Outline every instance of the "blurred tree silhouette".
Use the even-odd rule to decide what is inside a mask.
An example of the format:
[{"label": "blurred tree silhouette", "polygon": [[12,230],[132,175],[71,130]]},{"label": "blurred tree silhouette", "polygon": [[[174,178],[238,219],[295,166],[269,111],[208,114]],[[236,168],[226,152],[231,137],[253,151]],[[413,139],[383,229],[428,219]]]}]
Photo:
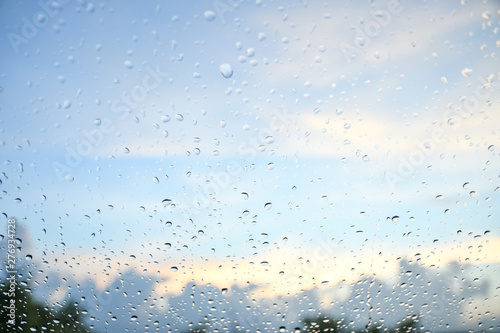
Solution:
[{"label": "blurred tree silhouette", "polygon": [[339,321],[332,318],[325,316],[319,316],[315,318],[306,318],[303,320],[305,332],[310,333],[336,332],[340,332]]},{"label": "blurred tree silhouette", "polygon": [[394,332],[401,333],[407,333],[418,332],[420,331],[418,327],[418,318],[417,316],[413,316],[404,320],[398,325],[394,331]]},{"label": "blurred tree silhouette", "polygon": [[[72,332],[85,333],[91,330],[82,322],[82,315],[76,302],[68,301],[59,311],[55,311],[35,300],[27,283],[22,281],[16,280],[16,285],[13,298],[10,289],[11,282],[6,279],[0,282],[0,317],[4,319],[0,321],[0,332],[40,332],[44,331],[53,332]],[[15,299],[15,325],[9,324],[8,319],[8,315],[10,311],[9,307],[11,303],[11,299]]]},{"label": "blurred tree silhouette", "polygon": [[[303,319],[304,328],[302,332],[307,333],[339,332],[343,332],[342,323],[345,319],[339,320],[325,316],[320,316],[313,318],[310,317]],[[367,325],[362,329],[355,332],[359,333],[377,333],[381,332],[398,333],[414,333],[420,332],[418,325],[418,317],[414,315],[399,322],[398,327],[391,329],[384,328],[383,325],[374,323],[375,324]]]}]

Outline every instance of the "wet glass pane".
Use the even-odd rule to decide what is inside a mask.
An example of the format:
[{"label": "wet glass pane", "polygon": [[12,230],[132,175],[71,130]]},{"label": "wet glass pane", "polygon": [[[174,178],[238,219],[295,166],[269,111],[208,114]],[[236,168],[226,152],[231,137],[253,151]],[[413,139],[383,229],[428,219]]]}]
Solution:
[{"label": "wet glass pane", "polygon": [[476,1],[346,1],[286,0],[130,1],[44,0],[0,2],[0,255],[4,264],[0,267],[0,332],[500,332],[500,232],[499,228],[500,112],[500,2],[492,0]]}]

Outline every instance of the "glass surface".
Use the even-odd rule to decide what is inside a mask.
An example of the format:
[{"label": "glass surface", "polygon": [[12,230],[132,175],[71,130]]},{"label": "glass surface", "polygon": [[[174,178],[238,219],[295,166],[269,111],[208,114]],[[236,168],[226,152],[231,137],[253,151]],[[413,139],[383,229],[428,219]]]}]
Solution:
[{"label": "glass surface", "polygon": [[116,1],[58,0],[22,1],[0,1],[0,225],[1,285],[0,331],[67,332],[500,332],[500,232],[499,228],[500,144],[500,1],[324,1],[302,0]]}]

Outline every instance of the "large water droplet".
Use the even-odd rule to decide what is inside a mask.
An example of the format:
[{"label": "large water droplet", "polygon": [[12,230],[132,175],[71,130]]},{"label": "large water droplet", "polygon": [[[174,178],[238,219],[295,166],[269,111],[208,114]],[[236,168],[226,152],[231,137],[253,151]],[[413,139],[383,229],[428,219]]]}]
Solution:
[{"label": "large water droplet", "polygon": [[231,78],[233,74],[233,70],[231,66],[228,64],[224,64],[220,65],[220,71],[222,75],[226,78]]}]

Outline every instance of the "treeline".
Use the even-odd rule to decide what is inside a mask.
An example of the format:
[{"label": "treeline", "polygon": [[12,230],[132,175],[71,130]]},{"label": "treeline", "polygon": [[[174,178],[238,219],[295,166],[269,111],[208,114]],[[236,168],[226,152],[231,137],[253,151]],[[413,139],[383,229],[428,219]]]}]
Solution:
[{"label": "treeline", "polygon": [[11,280],[7,279],[0,282],[0,332],[44,332],[67,333],[71,332],[80,333],[88,333],[92,331],[83,322],[83,316],[76,302],[69,300],[58,310],[53,309],[35,300],[30,289],[27,287],[27,283],[15,279]]},{"label": "treeline", "polygon": [[[381,324],[374,323],[365,325],[365,327],[355,331],[347,329],[346,320],[342,319],[338,320],[327,316],[309,317],[302,320],[302,327],[298,327],[289,329],[283,328],[283,330],[279,329],[276,329],[277,332],[312,333],[350,333],[352,332],[359,333],[416,333],[421,332],[418,322],[418,317],[415,315],[408,318],[402,319],[396,327],[389,328]],[[183,332],[186,333],[208,333],[211,331],[204,327],[199,327]],[[230,333],[239,333],[246,332],[246,330],[233,329]]]}]

